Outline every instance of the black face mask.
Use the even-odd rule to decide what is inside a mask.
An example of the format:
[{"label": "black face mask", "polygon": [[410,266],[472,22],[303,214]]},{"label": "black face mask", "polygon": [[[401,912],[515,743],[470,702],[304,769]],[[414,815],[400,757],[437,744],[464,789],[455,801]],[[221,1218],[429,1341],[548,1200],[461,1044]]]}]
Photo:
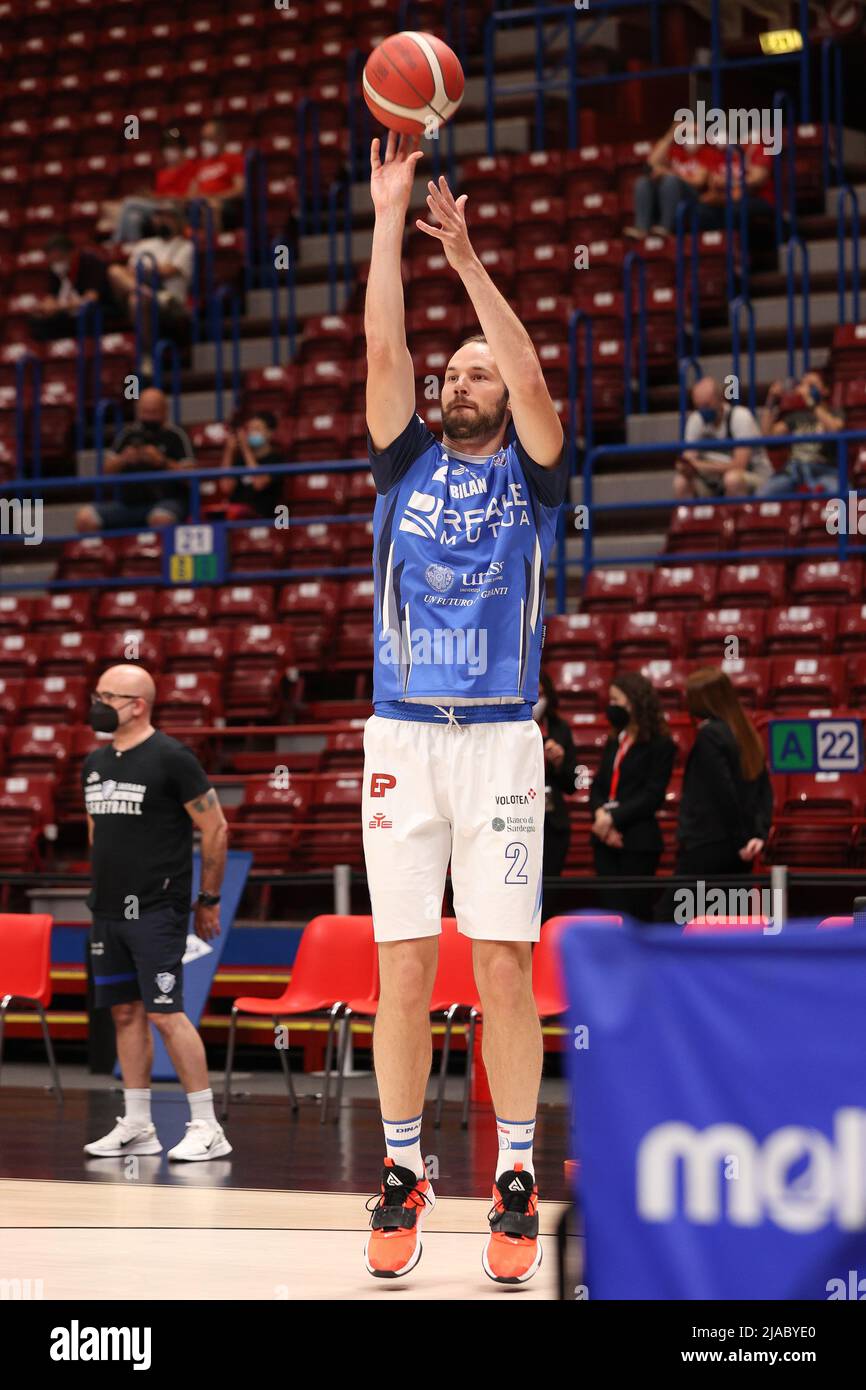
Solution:
[{"label": "black face mask", "polygon": [[107,733],[114,733],[119,726],[119,714],[117,708],[102,701],[96,699],[91,705],[88,715],[88,723],[94,732]]},{"label": "black face mask", "polygon": [[607,706],[606,714],[609,722],[617,732],[625,729],[630,721],[630,715],[628,710],[623,706],[615,704],[611,704]]}]

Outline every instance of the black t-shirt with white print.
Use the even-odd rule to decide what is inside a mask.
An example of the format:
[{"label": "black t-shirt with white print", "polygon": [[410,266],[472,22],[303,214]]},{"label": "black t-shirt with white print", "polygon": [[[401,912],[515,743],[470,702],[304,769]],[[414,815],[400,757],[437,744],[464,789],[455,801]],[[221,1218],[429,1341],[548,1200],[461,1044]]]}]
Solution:
[{"label": "black t-shirt with white print", "polygon": [[184,805],[209,790],[210,780],[194,754],[177,740],[157,730],[141,743],[119,753],[111,743],[92,752],[84,761],[82,772],[86,811],[93,818],[92,887],[87,903],[95,915],[128,918],[128,898],[137,897],[139,914],[169,904],[184,912],[191,904],[193,825]]}]

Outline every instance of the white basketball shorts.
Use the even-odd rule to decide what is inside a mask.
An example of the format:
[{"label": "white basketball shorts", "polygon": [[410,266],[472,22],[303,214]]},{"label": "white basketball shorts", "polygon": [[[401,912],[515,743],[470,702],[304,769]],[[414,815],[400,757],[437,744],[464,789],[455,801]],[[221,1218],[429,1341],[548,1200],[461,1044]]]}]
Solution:
[{"label": "white basketball shorts", "polygon": [[372,716],[366,723],[364,737],[363,838],[376,941],[385,942],[433,936],[441,933],[442,898],[450,858],[455,916],[461,933],[476,939],[538,942],[540,931],[545,783],[542,734],[535,720],[446,724]]}]

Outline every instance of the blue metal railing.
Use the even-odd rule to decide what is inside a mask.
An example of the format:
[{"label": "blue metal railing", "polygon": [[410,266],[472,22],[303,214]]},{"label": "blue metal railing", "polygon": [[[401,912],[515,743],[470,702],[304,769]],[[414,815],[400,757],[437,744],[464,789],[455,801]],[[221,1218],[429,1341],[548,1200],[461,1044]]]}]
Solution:
[{"label": "blue metal railing", "polygon": [[[823,181],[825,190],[830,186],[831,182],[840,183],[844,181],[844,109],[842,51],[834,39],[826,38],[821,42],[821,100]],[[830,139],[831,125],[835,126],[835,136],[831,158],[831,144]]]},{"label": "blue metal railing", "polygon": [[181,422],[180,397],[180,355],[176,342],[164,338],[157,342],[153,352],[154,370],[153,379],[155,387],[159,390],[163,390],[163,366],[165,355],[169,356],[171,364],[171,381],[172,419],[178,426]]},{"label": "blue metal railing", "polygon": [[[298,103],[297,112],[298,156],[298,211],[299,233],[321,233],[321,173],[320,150],[320,119],[318,105],[314,100],[305,97]],[[308,160],[312,165],[312,178],[308,177]],[[312,141],[307,140],[308,130],[312,132]]]},{"label": "blue metal railing", "polygon": [[[725,149],[726,200],[725,211],[727,284],[728,301],[732,301],[736,294],[736,262],[739,261],[740,290],[747,296],[749,292],[748,278],[749,250],[748,214],[746,180],[745,152],[741,146],[733,147],[729,145]],[[739,186],[740,197],[738,201],[739,219],[738,257],[735,256],[734,217],[736,205],[733,195],[733,165],[735,158],[738,164]]]},{"label": "blue metal railing", "polygon": [[93,399],[98,399],[101,374],[101,343],[103,327],[103,316],[101,307],[97,301],[85,301],[75,313],[76,323],[77,354],[76,365],[76,398],[75,444],[77,452],[85,448],[87,393],[87,344],[88,330],[92,328],[94,347],[94,358],[92,379],[94,384]]},{"label": "blue metal railing", "polygon": [[[682,437],[675,441],[654,444],[600,445],[586,452],[583,465],[583,503],[587,510],[587,522],[583,536],[582,559],[569,560],[564,554],[557,561],[567,567],[582,567],[584,576],[594,567],[594,518],[599,512],[623,514],[707,505],[707,498],[676,498],[671,496],[650,500],[596,504],[593,500],[594,467],[601,457],[620,459],[646,455],[674,456],[696,446]],[[718,563],[745,563],[751,560],[795,558],[845,558],[852,554],[866,554],[866,543],[851,545],[848,533],[858,536],[858,517],[846,516],[847,524],[839,527],[838,538],[826,546],[681,552],[662,552],[653,555],[629,553],[604,557],[604,566],[622,566],[630,564],[684,564],[714,561]],[[831,495],[840,497],[847,505],[850,501],[848,470],[848,446],[866,441],[866,430],[798,434],[796,438],[777,435],[762,435],[746,438],[713,440],[713,449],[734,450],[741,447],[777,449],[807,443],[835,444],[838,463],[836,484]],[[735,497],[712,497],[713,507],[739,506],[746,502],[761,502],[761,494]],[[802,493],[793,492],[771,496],[773,502],[804,501]],[[557,578],[557,594],[566,592],[565,581]]]},{"label": "blue metal railing", "polygon": [[793,102],[789,93],[779,89],[773,94],[772,103],[774,108],[781,108],[785,114],[785,135],[783,152],[775,157],[773,171],[775,195],[776,241],[777,247],[783,243],[787,223],[788,234],[797,235],[796,188],[796,168],[795,163],[796,141],[796,122]]},{"label": "blue metal railing", "polygon": [[578,376],[577,332],[579,323],[583,323],[585,351],[581,421],[585,449],[591,449],[593,438],[592,369],[593,347],[593,318],[576,308],[569,316],[568,327],[569,418],[569,437],[568,442],[569,464],[569,477],[576,473]]},{"label": "blue metal railing", "polygon": [[16,478],[23,479],[25,475],[25,444],[27,397],[26,387],[28,367],[32,376],[31,401],[31,474],[33,478],[41,478],[41,410],[42,362],[33,352],[25,351],[15,361],[16,392]]},{"label": "blue metal railing", "polygon": [[638,273],[638,364],[637,368],[638,390],[638,408],[641,413],[647,413],[647,334],[646,309],[646,267],[644,259],[638,252],[632,251],[625,256],[623,266],[624,304],[624,356],[625,414],[627,418],[632,412],[633,330],[633,302],[634,296],[633,273],[636,265]]},{"label": "blue metal railing", "polygon": [[[159,308],[158,295],[161,285],[161,281],[155,257],[150,253],[142,253],[135,265],[136,301],[134,329],[135,333],[135,374],[140,379],[142,375],[143,335],[143,317],[146,303],[150,317],[150,333],[149,340],[151,353],[158,339],[159,333]],[[146,287],[149,292],[147,299],[143,292]]]},{"label": "blue metal railing", "polygon": [[860,221],[858,197],[854,188],[845,182],[837,191],[837,238],[838,256],[837,279],[838,311],[838,323],[841,325],[846,323],[846,284],[847,272],[845,248],[846,237],[845,220],[846,202],[850,208],[851,224],[852,276],[852,323],[859,323],[860,259]]},{"label": "blue metal railing", "polygon": [[222,421],[224,417],[224,326],[226,303],[230,305],[232,325],[232,383],[233,409],[237,410],[240,402],[241,388],[240,359],[240,306],[238,296],[231,286],[225,285],[220,287],[212,298],[209,304],[211,336],[214,347],[215,361],[215,392],[217,421]]},{"label": "blue metal railing", "polygon": [[801,334],[802,374],[809,370],[810,350],[810,282],[808,246],[799,235],[790,237],[786,246],[787,326],[787,374],[792,380],[798,375],[795,371],[795,344],[796,330],[794,253],[799,249],[801,261]]},{"label": "blue metal railing", "polygon": [[747,317],[747,346],[749,369],[748,406],[753,415],[756,407],[756,348],[754,307],[746,296],[740,295],[730,304],[730,314],[732,330],[732,356],[733,372],[737,381],[738,401],[741,394],[740,384],[741,380],[741,332],[740,321],[743,310]]},{"label": "blue metal railing", "polygon": [[[691,351],[696,357],[700,350],[700,296],[699,261],[700,235],[698,229],[698,210],[696,202],[683,199],[678,203],[675,216],[676,254],[675,274],[676,292],[676,347],[678,361],[686,355],[686,341],[685,320],[687,303],[690,311],[691,337]],[[691,274],[690,295],[687,299],[685,283],[685,217],[690,219],[690,260]]]},{"label": "blue metal railing", "polygon": [[[194,232],[193,241],[194,252],[193,261],[192,290],[193,313],[192,318],[192,337],[195,344],[200,341],[202,328],[201,322],[202,306],[209,304],[215,289],[215,251],[213,210],[205,199],[193,199],[188,205],[188,215],[189,223]],[[202,276],[200,236],[202,225],[204,229],[204,275]]]}]

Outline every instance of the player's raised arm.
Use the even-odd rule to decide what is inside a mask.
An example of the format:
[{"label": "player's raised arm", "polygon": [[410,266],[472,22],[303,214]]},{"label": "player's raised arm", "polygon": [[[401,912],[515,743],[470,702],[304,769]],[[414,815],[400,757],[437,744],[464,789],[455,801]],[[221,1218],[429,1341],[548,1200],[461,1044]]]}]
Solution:
[{"label": "player's raised arm", "polygon": [[533,460],[543,467],[554,467],[560,462],[563,445],[563,431],[530,336],[495,285],[471,245],[465,218],[466,194],[455,200],[444,176],[437,183],[428,182],[428,206],[441,225],[436,227],[417,219],[417,227],[440,241],[448,261],[460,276],[475,309],[481,327],[509,393],[509,402],[518,438]]},{"label": "player's raised arm", "polygon": [[371,148],[371,193],[375,210],[375,221],[370,269],[365,304],[365,329],[368,371],[366,394],[366,415],[368,428],[377,451],[385,449],[407,425],[415,408],[414,369],[406,342],[405,313],[401,271],[402,238],[416,166],[422,155],[417,137],[398,136],[389,131],[384,159],[380,158],[380,140],[373,140]]}]

